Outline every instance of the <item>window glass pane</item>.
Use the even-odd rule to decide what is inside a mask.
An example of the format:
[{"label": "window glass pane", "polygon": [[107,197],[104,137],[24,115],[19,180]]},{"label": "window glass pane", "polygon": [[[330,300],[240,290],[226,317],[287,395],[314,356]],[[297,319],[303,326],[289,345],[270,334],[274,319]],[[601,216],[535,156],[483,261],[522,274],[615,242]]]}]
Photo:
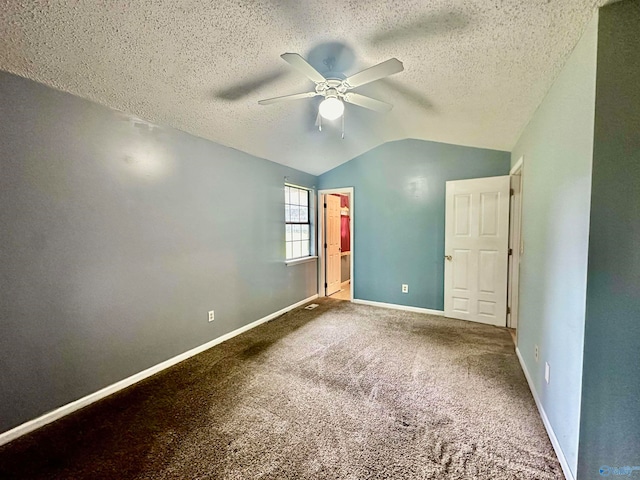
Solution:
[{"label": "window glass pane", "polygon": [[299,222],[299,211],[300,207],[291,205],[293,206],[290,206],[290,221],[293,222]]},{"label": "window glass pane", "polygon": [[285,222],[290,222],[291,220],[290,211],[290,207],[289,205],[285,205]]},{"label": "window glass pane", "polygon": [[303,241],[302,243],[301,241],[302,248],[302,252],[301,256],[309,256],[309,242],[307,241]]},{"label": "window glass pane", "polygon": [[296,258],[302,256],[302,252],[301,243],[300,241],[297,241],[292,243],[293,249],[293,258]]},{"label": "window glass pane", "polygon": [[289,203],[293,205],[299,205],[299,189],[294,188],[290,188],[290,201]]},{"label": "window glass pane", "polygon": [[304,206],[308,205],[308,200],[309,192],[307,191],[301,191],[300,194],[300,205],[304,205]]},{"label": "window glass pane", "polygon": [[288,259],[293,258],[293,243],[291,242],[287,242],[286,245],[286,258]]},{"label": "window glass pane", "polygon": [[301,225],[292,225],[292,231],[293,233],[292,240],[297,241],[301,240]]},{"label": "window glass pane", "polygon": [[292,239],[292,225],[286,225],[286,241],[291,241]]},{"label": "window glass pane", "polygon": [[309,225],[300,225],[301,231],[301,239],[304,240],[308,240],[309,238]]},{"label": "window glass pane", "polygon": [[285,186],[285,204],[291,203],[289,201],[289,195],[290,187],[286,186]]},{"label": "window glass pane", "polygon": [[302,222],[308,222],[308,208],[306,207],[299,207],[299,221]]}]

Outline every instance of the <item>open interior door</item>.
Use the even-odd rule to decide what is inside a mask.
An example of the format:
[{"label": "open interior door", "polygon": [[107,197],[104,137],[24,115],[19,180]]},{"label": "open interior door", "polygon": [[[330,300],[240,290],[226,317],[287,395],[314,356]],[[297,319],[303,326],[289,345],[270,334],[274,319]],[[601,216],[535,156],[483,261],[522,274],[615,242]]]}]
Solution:
[{"label": "open interior door", "polygon": [[326,268],[326,295],[328,296],[340,290],[341,280],[341,229],[340,206],[340,197],[335,195],[325,195],[325,238],[326,250],[325,254]]},{"label": "open interior door", "polygon": [[445,243],[445,317],[468,320],[500,326],[506,326],[509,222],[509,198],[510,176],[493,177],[446,182]]}]

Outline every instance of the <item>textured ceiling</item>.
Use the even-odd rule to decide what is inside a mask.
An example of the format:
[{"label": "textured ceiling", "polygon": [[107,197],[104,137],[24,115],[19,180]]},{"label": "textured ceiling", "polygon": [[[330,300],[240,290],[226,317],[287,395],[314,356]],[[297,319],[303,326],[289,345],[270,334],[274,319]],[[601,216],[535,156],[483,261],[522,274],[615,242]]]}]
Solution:
[{"label": "textured ceiling", "polygon": [[[414,138],[509,151],[575,45],[592,14],[604,0],[326,0],[319,2],[292,0],[237,0],[23,1],[5,0],[0,11],[0,68],[160,124],[168,125],[231,147],[314,174],[321,173],[387,141]],[[395,56],[404,63],[404,72],[355,90],[395,105],[390,113],[381,114],[347,104],[344,140],[337,125],[319,132],[315,126],[318,98],[265,106],[257,105],[260,99],[312,90],[313,84],[278,57],[285,52],[298,52],[321,71],[326,71],[326,59],[335,59],[333,70],[349,75]]]}]

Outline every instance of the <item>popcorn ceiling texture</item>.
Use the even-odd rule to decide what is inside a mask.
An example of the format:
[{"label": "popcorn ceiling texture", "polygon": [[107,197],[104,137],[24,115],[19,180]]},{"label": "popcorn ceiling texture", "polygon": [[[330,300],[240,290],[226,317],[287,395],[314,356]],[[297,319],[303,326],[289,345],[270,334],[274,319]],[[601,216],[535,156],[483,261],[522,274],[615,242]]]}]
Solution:
[{"label": "popcorn ceiling texture", "polygon": [[[594,11],[605,0],[430,0],[400,0],[299,2],[294,0],[95,1],[6,1],[0,11],[0,68],[157,123],[168,125],[237,149],[317,175],[387,141],[414,138],[509,151],[572,50]],[[314,126],[318,98],[266,106],[257,105],[259,99],[313,90],[313,84],[278,57],[286,51],[314,57],[316,69],[324,69],[323,60],[336,56],[335,71],[349,75],[394,56],[404,62],[405,72],[356,90],[395,105],[392,111],[383,115],[348,104],[345,117],[346,139],[340,139],[339,125],[318,131]]]}]

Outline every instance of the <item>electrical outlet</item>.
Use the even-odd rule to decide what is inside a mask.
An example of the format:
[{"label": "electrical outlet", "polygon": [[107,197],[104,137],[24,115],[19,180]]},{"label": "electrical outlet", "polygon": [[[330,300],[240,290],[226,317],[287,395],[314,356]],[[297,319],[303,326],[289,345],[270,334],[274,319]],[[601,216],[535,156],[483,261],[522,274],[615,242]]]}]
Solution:
[{"label": "electrical outlet", "polygon": [[550,379],[550,366],[548,362],[545,362],[545,380],[547,384],[549,383]]},{"label": "electrical outlet", "polygon": [[402,293],[408,293],[409,289],[408,284],[402,284]]},{"label": "electrical outlet", "polygon": [[539,349],[538,345],[535,345],[534,354],[536,362],[540,361],[539,360]]},{"label": "electrical outlet", "polygon": [[210,322],[214,321],[214,310],[212,310],[208,312],[208,321]]}]

